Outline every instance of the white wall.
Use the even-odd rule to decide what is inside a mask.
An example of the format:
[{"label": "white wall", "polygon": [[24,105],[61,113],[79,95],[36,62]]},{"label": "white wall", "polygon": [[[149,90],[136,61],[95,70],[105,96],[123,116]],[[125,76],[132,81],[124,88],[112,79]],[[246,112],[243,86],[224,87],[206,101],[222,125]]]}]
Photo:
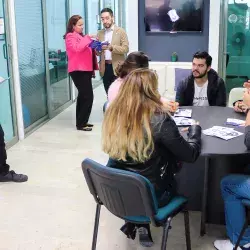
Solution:
[{"label": "white wall", "polygon": [[221,4],[222,0],[210,0],[210,11],[209,30],[209,53],[212,57],[213,59],[212,67],[217,71],[218,71],[219,59],[219,55],[220,35],[220,22]]},{"label": "white wall", "polygon": [[139,31],[138,22],[138,1],[134,0],[127,0],[126,7],[127,7],[126,14],[126,30],[128,35],[130,46],[130,51],[128,52],[138,51],[139,45],[139,39],[138,35]]}]

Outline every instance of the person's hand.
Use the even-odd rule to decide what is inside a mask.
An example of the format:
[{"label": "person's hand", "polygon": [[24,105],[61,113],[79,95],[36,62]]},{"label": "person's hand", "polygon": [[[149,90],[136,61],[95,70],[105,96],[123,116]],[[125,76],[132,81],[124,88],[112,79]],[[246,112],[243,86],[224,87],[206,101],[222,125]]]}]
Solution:
[{"label": "person's hand", "polygon": [[170,112],[174,112],[172,113],[176,112],[176,111],[179,107],[179,103],[174,101],[165,101],[164,103],[163,101],[163,106]]},{"label": "person's hand", "polygon": [[[181,132],[187,132],[189,128],[190,127],[186,127],[182,129],[181,128]],[[200,125],[199,121],[194,121],[194,124],[192,125]]]},{"label": "person's hand", "polygon": [[243,103],[248,107],[250,107],[250,91],[248,90],[247,89],[244,93],[243,98]]},{"label": "person's hand", "polygon": [[103,45],[102,48],[102,50],[108,50],[109,49],[109,45]]},{"label": "person's hand", "polygon": [[235,112],[237,112],[242,113],[246,111],[247,107],[242,101],[239,101],[235,102],[234,108],[233,106]]},{"label": "person's hand", "polygon": [[244,82],[243,86],[248,89],[250,89],[250,80],[246,81],[248,82]]},{"label": "person's hand", "polygon": [[95,34],[89,34],[89,37],[93,39],[97,39],[98,41],[98,36]]},{"label": "person's hand", "polygon": [[113,48],[110,44],[108,45],[104,45],[102,46],[102,50],[108,50],[112,51],[113,49]]}]

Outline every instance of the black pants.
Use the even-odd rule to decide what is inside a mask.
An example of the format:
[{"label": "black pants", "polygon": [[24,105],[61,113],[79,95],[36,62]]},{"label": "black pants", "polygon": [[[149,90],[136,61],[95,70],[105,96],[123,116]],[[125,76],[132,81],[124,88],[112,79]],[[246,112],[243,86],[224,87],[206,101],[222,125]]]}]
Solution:
[{"label": "black pants", "polygon": [[7,174],[9,170],[9,166],[7,163],[6,165],[7,155],[5,147],[4,136],[4,132],[0,124],[0,174]]},{"label": "black pants", "polygon": [[114,74],[113,68],[112,64],[105,64],[105,72],[103,78],[104,87],[107,94],[108,92],[108,90],[111,84],[115,81],[116,77]]},{"label": "black pants", "polygon": [[76,108],[76,126],[80,128],[85,127],[88,122],[91,113],[93,102],[93,98],[92,77],[92,72],[88,71],[75,71],[70,73],[70,75],[75,85],[78,90],[78,94]]}]

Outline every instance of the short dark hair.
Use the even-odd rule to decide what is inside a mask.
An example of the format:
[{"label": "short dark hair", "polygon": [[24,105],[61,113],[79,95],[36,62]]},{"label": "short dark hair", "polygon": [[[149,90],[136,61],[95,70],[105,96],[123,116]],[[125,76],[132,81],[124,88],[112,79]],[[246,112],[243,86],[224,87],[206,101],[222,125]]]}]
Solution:
[{"label": "short dark hair", "polygon": [[113,11],[109,8],[104,8],[101,10],[101,14],[107,12],[111,15],[112,18],[113,16]]},{"label": "short dark hair", "polygon": [[198,51],[200,52],[196,52],[193,57],[194,60],[194,58],[199,59],[204,59],[206,60],[206,64],[209,68],[212,64],[212,57],[207,53],[209,52],[204,51],[202,52]]},{"label": "short dark hair", "polygon": [[148,57],[144,52],[140,51],[136,51],[129,54],[123,63],[119,64],[117,68],[116,69],[116,73],[120,78],[124,78],[125,77],[132,71],[139,68],[148,68],[149,66],[149,61]]}]

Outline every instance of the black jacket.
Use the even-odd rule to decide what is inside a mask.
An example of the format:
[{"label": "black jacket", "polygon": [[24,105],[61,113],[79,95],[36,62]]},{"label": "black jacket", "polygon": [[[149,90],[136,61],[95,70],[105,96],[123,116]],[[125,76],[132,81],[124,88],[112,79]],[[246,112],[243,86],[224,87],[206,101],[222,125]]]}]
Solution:
[{"label": "black jacket", "polygon": [[[225,85],[223,79],[218,76],[217,72],[212,69],[208,72],[208,82],[207,93],[208,101],[210,106],[226,106],[226,90]],[[180,103],[178,104],[181,106],[193,106],[194,92],[195,92],[194,83],[194,78],[192,73],[190,76],[178,84],[176,95],[176,101]]]},{"label": "black jacket", "polygon": [[194,162],[200,154],[201,146],[201,127],[197,125],[190,127],[188,133],[188,139],[187,141],[181,136],[175,123],[171,117],[166,114],[156,114],[153,118],[151,124],[155,149],[150,159],[144,163],[136,163],[130,160],[123,162],[112,159],[111,158],[106,166],[130,171],[135,172],[144,176],[149,179],[154,186],[158,197],[160,197],[165,191],[172,193],[176,191],[174,176],[180,162]]}]

